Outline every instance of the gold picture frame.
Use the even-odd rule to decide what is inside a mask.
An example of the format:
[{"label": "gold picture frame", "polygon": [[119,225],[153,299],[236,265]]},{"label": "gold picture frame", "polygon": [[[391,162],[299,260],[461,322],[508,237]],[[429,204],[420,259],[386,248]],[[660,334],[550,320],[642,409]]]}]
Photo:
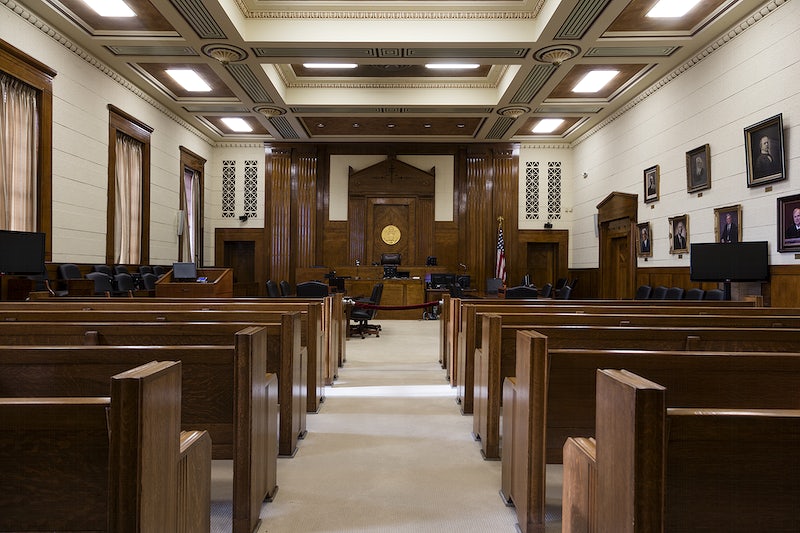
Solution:
[{"label": "gold picture frame", "polygon": [[669,218],[669,231],[670,253],[673,254],[681,254],[689,252],[689,232],[688,215],[684,214],[679,216]]},{"label": "gold picture frame", "polygon": [[715,242],[720,243],[737,243],[742,241],[742,208],[741,204],[733,205],[714,209],[715,237]]}]

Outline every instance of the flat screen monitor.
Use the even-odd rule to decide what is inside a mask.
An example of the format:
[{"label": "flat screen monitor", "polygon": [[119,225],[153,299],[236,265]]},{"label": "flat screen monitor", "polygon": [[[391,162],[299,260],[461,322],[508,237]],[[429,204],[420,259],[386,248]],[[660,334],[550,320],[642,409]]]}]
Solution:
[{"label": "flat screen monitor", "polygon": [[470,287],[470,282],[471,280],[469,275],[462,275],[458,276],[456,281],[461,288],[464,289],[469,289]]},{"label": "flat screen monitor", "polygon": [[455,274],[449,273],[431,273],[430,286],[431,288],[438,289],[448,288],[454,285],[456,281],[456,277]]},{"label": "flat screen monitor", "polygon": [[191,262],[175,262],[173,265],[173,280],[178,281],[195,281],[197,278],[197,271],[195,263]]},{"label": "flat screen monitor", "polygon": [[45,233],[0,230],[0,273],[25,275],[42,274],[45,270]]},{"label": "flat screen monitor", "polygon": [[769,276],[768,245],[767,241],[756,241],[754,242],[724,243],[709,243],[691,244],[690,255],[690,280],[695,281],[731,281],[735,282],[768,280]]}]

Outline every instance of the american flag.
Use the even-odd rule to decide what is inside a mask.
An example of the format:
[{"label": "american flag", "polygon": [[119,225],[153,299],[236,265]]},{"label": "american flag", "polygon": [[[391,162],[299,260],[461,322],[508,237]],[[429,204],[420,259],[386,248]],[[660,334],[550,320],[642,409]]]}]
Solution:
[{"label": "american flag", "polygon": [[504,240],[502,226],[498,226],[497,246],[496,265],[495,278],[500,278],[504,286],[506,282],[506,266],[505,259]]}]

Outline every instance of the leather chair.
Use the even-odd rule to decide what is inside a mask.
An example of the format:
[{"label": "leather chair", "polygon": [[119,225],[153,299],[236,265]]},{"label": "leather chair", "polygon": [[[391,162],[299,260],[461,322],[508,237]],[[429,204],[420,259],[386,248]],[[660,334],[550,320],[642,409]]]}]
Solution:
[{"label": "leather chair", "polygon": [[720,301],[725,299],[725,294],[723,290],[719,289],[710,289],[705,292],[704,299],[707,300],[720,300]]},{"label": "leather chair", "polygon": [[272,279],[266,281],[267,296],[271,298],[277,298],[281,296],[279,290],[278,286]]},{"label": "leather chair", "polygon": [[546,283],[542,288],[540,296],[543,298],[550,298],[552,294],[553,286],[551,283]]},{"label": "leather chair", "polygon": [[151,266],[147,265],[139,265],[138,270],[139,274],[143,275],[149,273],[153,274],[153,269]]},{"label": "leather chair", "polygon": [[661,300],[666,299],[666,296],[668,289],[666,286],[658,286],[653,289],[650,298],[653,299],[659,299]]},{"label": "leather chair", "polygon": [[105,274],[109,276],[109,277],[113,277],[114,273],[111,267],[107,265],[103,265],[102,264],[98,265],[94,265],[93,267],[93,271],[96,272],[100,272]]},{"label": "leather chair", "polygon": [[564,285],[558,292],[556,299],[565,300],[570,299],[572,288],[568,285]]},{"label": "leather chair", "polygon": [[670,300],[679,300],[683,299],[684,289],[680,287],[671,287],[666,291],[665,299]]},{"label": "leather chair", "polygon": [[701,300],[704,298],[705,290],[700,288],[692,288],[685,292],[684,299],[689,300]]},{"label": "leather chair", "polygon": [[[381,325],[369,322],[375,318],[378,310],[374,308],[360,307],[355,306],[350,313],[350,319],[356,323],[349,325],[351,336],[361,335],[362,340],[367,335],[373,334],[377,337],[380,337]],[[384,284],[380,282],[374,285],[370,298],[356,300],[356,303],[365,303],[376,306],[380,304]]]},{"label": "leather chair", "polygon": [[315,298],[328,296],[329,292],[329,285],[318,281],[308,281],[298,284],[296,287],[296,296],[306,298]]},{"label": "leather chair", "polygon": [[291,296],[291,287],[289,283],[285,280],[281,280],[279,283],[280,292],[282,297],[287,297]]},{"label": "leather chair", "polygon": [[650,298],[652,291],[652,287],[648,285],[643,285],[638,287],[635,297],[636,300],[646,300]]},{"label": "leather chair", "polygon": [[112,280],[111,276],[102,272],[95,271],[86,274],[86,279],[91,279],[94,283],[94,295],[105,296],[110,297],[113,291]]},{"label": "leather chair", "polygon": [[163,266],[155,265],[153,266],[152,267],[152,272],[159,278],[164,275],[166,271]]},{"label": "leather chair", "polygon": [[82,279],[83,277],[79,268],[77,265],[70,263],[64,263],[59,265],[57,270],[59,279],[65,280],[74,279]]},{"label": "leather chair", "polygon": [[534,299],[538,297],[538,290],[534,287],[521,285],[506,289],[505,296],[506,299]]},{"label": "leather chair", "polygon": [[115,265],[113,269],[115,275],[118,274],[124,273],[125,274],[131,274],[127,266],[123,265]]},{"label": "leather chair", "polygon": [[131,297],[133,296],[133,292],[136,288],[136,284],[132,275],[122,272],[115,275],[113,284],[115,287],[111,294],[115,296],[126,296]]},{"label": "leather chair", "polygon": [[142,285],[145,290],[150,291],[155,290],[156,283],[158,278],[154,273],[150,272],[146,272],[141,275],[142,281]]}]

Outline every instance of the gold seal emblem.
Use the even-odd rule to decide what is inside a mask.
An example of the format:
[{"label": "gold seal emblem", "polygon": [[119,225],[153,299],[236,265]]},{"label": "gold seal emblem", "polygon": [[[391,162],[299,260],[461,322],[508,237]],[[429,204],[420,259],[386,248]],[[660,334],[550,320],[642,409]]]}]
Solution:
[{"label": "gold seal emblem", "polygon": [[395,226],[391,224],[384,227],[381,234],[381,237],[384,243],[388,245],[393,245],[400,241],[401,233],[399,229]]}]

